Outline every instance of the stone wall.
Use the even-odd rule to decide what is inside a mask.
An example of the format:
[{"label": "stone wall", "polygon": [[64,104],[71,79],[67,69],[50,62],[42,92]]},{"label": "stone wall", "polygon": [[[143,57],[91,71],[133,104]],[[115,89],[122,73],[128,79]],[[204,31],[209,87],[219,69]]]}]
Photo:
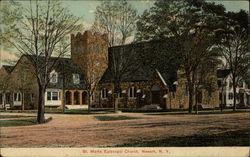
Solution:
[{"label": "stone wall", "polygon": [[[166,108],[165,103],[165,99],[162,97],[167,93],[167,89],[160,80],[157,76],[152,78],[153,79],[148,81],[130,82],[123,82],[120,84],[121,90],[118,97],[118,107],[121,108],[138,108],[136,109],[143,107],[143,106],[152,104],[152,99],[151,90],[153,86],[157,86],[160,88],[159,93],[159,102],[161,107],[165,109]],[[98,97],[95,97],[95,107],[113,108],[113,87],[112,83],[104,83],[106,84],[101,84],[99,85],[96,93],[98,93]],[[129,87],[134,87],[136,92],[134,98],[132,98],[128,97]],[[102,99],[100,95],[102,89],[104,89],[105,87],[108,91],[108,96],[106,99]]]},{"label": "stone wall", "polygon": [[96,78],[98,77],[100,78],[108,67],[108,42],[107,35],[103,35],[97,34],[98,33],[93,34],[89,31],[84,32],[86,33],[80,34],[82,33],[78,33],[75,35],[71,34],[71,58],[76,64],[80,66],[80,68],[84,71],[86,76],[89,78],[92,73]]},{"label": "stone wall", "polygon": [[[187,79],[184,77],[183,72],[179,72],[178,77],[178,84],[176,87],[176,91],[172,92],[171,91],[168,95],[168,99],[167,97],[166,102],[167,109],[188,109],[189,107],[189,93],[187,85]],[[200,90],[202,97],[202,102],[197,104],[206,107],[212,107],[214,108],[219,107],[219,94],[217,82],[217,75],[216,77],[215,73],[212,73],[207,80],[209,80],[211,84],[213,90],[211,91],[206,90],[208,89],[201,88]],[[195,96],[194,99],[195,101]]]}]

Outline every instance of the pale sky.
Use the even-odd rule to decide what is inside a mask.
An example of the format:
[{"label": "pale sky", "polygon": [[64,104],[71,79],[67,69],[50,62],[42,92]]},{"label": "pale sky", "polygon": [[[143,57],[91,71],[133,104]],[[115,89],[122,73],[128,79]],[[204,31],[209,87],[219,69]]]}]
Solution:
[{"label": "pale sky", "polygon": [[[101,1],[93,0],[61,0],[63,6],[68,8],[70,12],[76,16],[81,17],[81,21],[83,22],[86,29],[90,29],[89,28],[94,21],[94,12],[97,6],[100,5]],[[216,4],[220,4],[224,5],[227,11],[240,11],[241,9],[249,11],[249,2],[246,0],[228,0],[230,1],[222,0],[208,0],[206,1],[215,2]],[[139,14],[142,14],[145,9],[149,9],[153,6],[154,2],[153,0],[130,0],[129,2],[131,3],[133,7],[137,10]],[[6,51],[0,50],[0,67],[3,60],[10,59],[14,59],[13,54],[10,53]],[[29,5],[29,0],[23,0],[19,2],[24,5]]]},{"label": "pale sky", "polygon": [[[75,16],[82,17],[84,21],[88,24],[92,24],[94,20],[94,12],[96,8],[96,6],[100,5],[101,2],[96,0],[61,0],[62,4],[70,10]],[[207,0],[210,2],[214,2],[217,4],[223,4],[227,10],[228,11],[238,11],[241,9],[245,10],[249,10],[249,2],[246,0],[231,0],[227,1],[223,0]],[[154,1],[152,0],[130,0],[129,2],[131,3],[133,7],[137,9],[139,14],[142,14],[145,9],[148,9],[153,6]],[[29,5],[29,1],[22,1],[20,2],[24,5]]]}]

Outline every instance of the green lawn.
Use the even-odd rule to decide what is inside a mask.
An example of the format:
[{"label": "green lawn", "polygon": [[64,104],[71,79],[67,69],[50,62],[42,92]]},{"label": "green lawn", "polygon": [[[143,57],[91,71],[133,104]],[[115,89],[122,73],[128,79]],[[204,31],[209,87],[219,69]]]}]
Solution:
[{"label": "green lawn", "polygon": [[0,127],[4,127],[17,126],[21,126],[32,125],[37,124],[36,119],[37,118],[32,118],[30,119],[26,119],[10,120],[1,120],[0,123]]},{"label": "green lawn", "polygon": [[126,120],[137,119],[141,119],[137,117],[120,116],[96,116],[94,117],[100,121],[109,121],[122,120]]},{"label": "green lawn", "polygon": [[228,132],[212,135],[198,135],[194,136],[178,137],[172,137],[159,140],[149,141],[141,141],[133,142],[121,145],[117,145],[117,147],[177,147],[200,146],[249,146],[249,129],[245,129],[247,130],[240,130]]},{"label": "green lawn", "polygon": [[[22,126],[33,125],[37,124],[37,119],[35,118],[30,118],[26,119],[28,118],[24,119],[20,118],[19,119],[9,120],[0,120],[0,127],[5,127],[18,126]],[[49,118],[45,120],[45,124],[46,123],[52,120],[52,117],[49,117]]]},{"label": "green lawn", "polygon": [[30,117],[35,117],[33,116],[29,116],[15,115],[0,115],[0,119],[4,119],[17,118]]}]

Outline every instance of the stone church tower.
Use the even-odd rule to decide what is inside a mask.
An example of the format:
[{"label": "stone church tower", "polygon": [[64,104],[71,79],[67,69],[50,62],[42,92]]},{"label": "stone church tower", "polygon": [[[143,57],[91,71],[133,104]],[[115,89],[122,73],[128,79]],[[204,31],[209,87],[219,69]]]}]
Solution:
[{"label": "stone church tower", "polygon": [[99,80],[107,68],[108,66],[108,39],[107,35],[103,35],[95,33],[93,34],[89,31],[84,32],[86,33],[80,34],[82,33],[78,33],[75,35],[71,34],[71,58],[75,63],[79,65],[81,69],[85,72],[85,74],[89,81],[94,82],[99,81]]}]

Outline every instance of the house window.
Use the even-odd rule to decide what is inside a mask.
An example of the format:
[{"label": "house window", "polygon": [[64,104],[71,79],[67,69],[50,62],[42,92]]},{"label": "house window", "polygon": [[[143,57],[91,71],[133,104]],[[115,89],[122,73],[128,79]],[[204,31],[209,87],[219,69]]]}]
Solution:
[{"label": "house window", "polygon": [[80,83],[80,79],[79,74],[73,74],[73,83],[75,84],[79,84]]},{"label": "house window", "polygon": [[233,86],[233,84],[230,80],[229,84],[229,88],[232,88]]},{"label": "house window", "polygon": [[14,93],[14,101],[21,101],[21,93]]},{"label": "house window", "polygon": [[4,94],[0,93],[0,104],[3,104],[3,95]]},{"label": "house window", "polygon": [[130,87],[128,93],[128,97],[131,98],[135,98],[135,94],[136,92],[135,87]]},{"label": "house window", "polygon": [[228,95],[228,99],[231,100],[232,100],[234,96],[233,93],[229,93]]},{"label": "house window", "polygon": [[53,100],[51,101],[54,101],[60,100],[60,92],[47,92],[47,100],[49,101]]},{"label": "house window", "polygon": [[58,81],[58,73],[54,71],[53,70],[50,74],[50,83],[57,83]]},{"label": "house window", "polygon": [[11,101],[10,96],[11,94],[10,93],[6,93],[5,96],[5,98],[6,104],[10,104],[10,99]]},{"label": "house window", "polygon": [[106,99],[108,94],[108,92],[106,88],[105,88],[101,90],[101,97],[102,99]]},{"label": "house window", "polygon": [[30,96],[31,101],[34,101],[35,98],[34,93],[31,93]]}]

